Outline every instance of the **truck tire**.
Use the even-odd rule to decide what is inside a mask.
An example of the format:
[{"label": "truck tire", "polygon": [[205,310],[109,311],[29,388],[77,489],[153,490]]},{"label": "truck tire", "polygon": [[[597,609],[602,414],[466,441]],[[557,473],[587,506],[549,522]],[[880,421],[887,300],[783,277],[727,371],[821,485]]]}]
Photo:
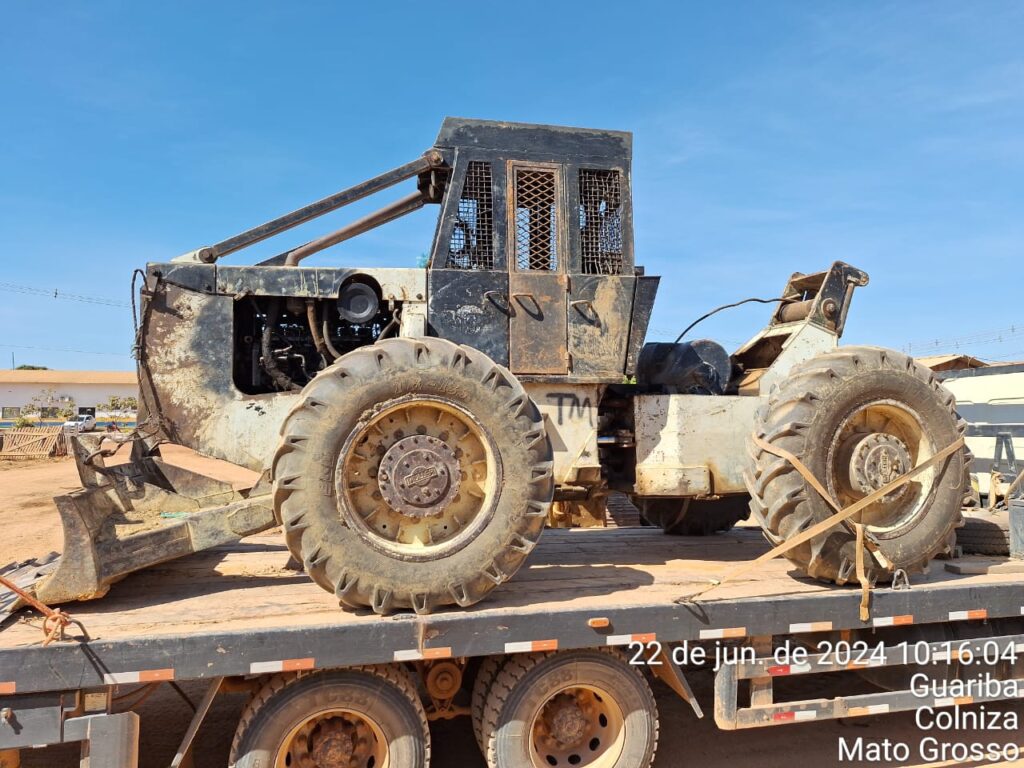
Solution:
[{"label": "truck tire", "polygon": [[471,700],[471,716],[474,735],[480,749],[484,752],[485,746],[482,740],[482,724],[485,705],[493,682],[507,658],[503,656],[489,656],[484,659],[477,672],[472,691]]},{"label": "truck tire", "polygon": [[635,502],[647,524],[661,528],[666,534],[689,536],[706,536],[730,530],[740,521],[750,517],[749,497],[745,495],[736,495],[714,500],[680,499],[636,499]]},{"label": "truck tire", "polygon": [[502,666],[493,683],[485,705],[481,731],[488,768],[510,768],[564,766],[579,768],[648,768],[653,761],[658,741],[658,715],[655,699],[643,674],[615,649],[514,655]]},{"label": "truck tire", "polygon": [[[795,367],[785,381],[776,386],[755,419],[754,435],[797,456],[844,509],[963,436],[966,424],[956,415],[954,398],[928,370],[904,354],[873,347],[848,347],[818,356]],[[861,518],[880,550],[898,568],[911,572],[923,570],[935,556],[951,553],[964,502],[969,493],[969,452],[964,448],[867,509]],[[752,439],[748,442],[751,464],[745,479],[751,494],[751,510],[771,542],[778,544],[834,514],[832,508],[809,486],[790,462],[756,446]],[[787,552],[785,556],[814,578],[841,584],[855,579],[856,543],[852,526],[840,525]],[[892,576],[870,556],[864,559],[868,578],[882,582]]]},{"label": "truck tire", "polygon": [[986,509],[976,509],[965,513],[963,526],[957,530],[956,542],[964,554],[973,554],[999,556],[1008,556],[1010,552],[1010,527],[1008,510],[991,511]]},{"label": "truck tire", "polygon": [[479,351],[436,338],[396,338],[358,349],[344,356],[309,382],[283,424],[281,443],[273,461],[274,508],[285,529],[288,547],[313,579],[349,607],[371,607],[377,614],[408,608],[424,614],[446,604],[472,605],[516,572],[541,535],[553,493],[552,450],[538,409],[513,375]]},{"label": "truck tire", "polygon": [[396,665],[381,665],[301,675],[279,675],[270,679],[244,709],[233,740],[229,760],[229,768],[263,768],[267,766],[337,765],[384,766],[391,768],[428,768],[430,760],[430,736],[427,719],[413,679],[405,669]]}]

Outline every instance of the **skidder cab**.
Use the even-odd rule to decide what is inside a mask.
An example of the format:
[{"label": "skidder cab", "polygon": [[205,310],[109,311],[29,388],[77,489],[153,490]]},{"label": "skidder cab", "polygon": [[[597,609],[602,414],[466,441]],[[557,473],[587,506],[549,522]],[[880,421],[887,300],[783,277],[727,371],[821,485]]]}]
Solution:
[{"label": "skidder cab", "polygon": [[[36,593],[50,601],[98,597],[119,577],[143,567],[282,524],[289,548],[313,579],[347,605],[426,613],[446,604],[471,605],[514,574],[537,542],[554,503],[562,519],[599,523],[609,489],[627,492],[648,520],[671,533],[707,533],[728,528],[752,509],[771,541],[783,542],[835,511],[790,461],[758,445],[768,444],[799,458],[841,507],[857,502],[946,446],[962,433],[951,398],[927,372],[899,353],[873,348],[836,349],[854,291],[868,276],[845,264],[790,278],[767,327],[732,355],[712,341],[643,345],[658,283],[634,262],[631,195],[631,137],[628,133],[448,118],[431,149],[410,163],[214,245],[146,269],[138,325],[139,377],[143,408],[129,463],[107,468],[99,436],[75,438],[84,489],[58,499],[67,542],[64,558]],[[966,454],[961,450],[863,511],[873,551],[872,578],[886,578],[894,568],[917,568],[950,547],[966,483]],[[426,268],[359,268],[303,265],[305,258],[427,205],[437,206],[438,220]],[[229,254],[406,180],[415,190],[367,217],[254,266],[221,264]],[[817,578],[845,582],[857,555],[852,529],[842,524],[786,554]],[[242,493],[162,461],[161,442],[173,442],[263,473],[255,487]]]}]

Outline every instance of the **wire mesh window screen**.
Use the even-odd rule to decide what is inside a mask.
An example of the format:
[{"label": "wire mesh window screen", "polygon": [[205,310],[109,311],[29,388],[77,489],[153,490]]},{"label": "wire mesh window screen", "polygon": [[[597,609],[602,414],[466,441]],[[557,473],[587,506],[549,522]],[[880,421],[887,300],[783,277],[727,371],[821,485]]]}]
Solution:
[{"label": "wire mesh window screen", "polygon": [[448,268],[485,270],[494,269],[494,243],[492,175],[490,164],[482,161],[471,161],[468,167],[449,244],[449,250],[446,264]]},{"label": "wire mesh window screen", "polygon": [[555,175],[553,171],[525,169],[515,169],[515,252],[517,268],[522,271],[556,271],[558,267],[557,203]]},{"label": "wire mesh window screen", "polygon": [[620,275],[623,271],[622,207],[620,173],[616,170],[603,170],[581,169],[579,175],[579,217],[581,252],[581,269],[584,274]]}]

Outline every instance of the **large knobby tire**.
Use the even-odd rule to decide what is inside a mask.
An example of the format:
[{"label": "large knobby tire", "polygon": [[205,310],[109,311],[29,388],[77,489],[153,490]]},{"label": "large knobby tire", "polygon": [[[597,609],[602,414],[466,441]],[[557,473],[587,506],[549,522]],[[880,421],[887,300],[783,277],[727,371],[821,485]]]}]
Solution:
[{"label": "large knobby tire", "polygon": [[714,500],[648,498],[644,499],[638,498],[634,500],[644,520],[650,525],[661,528],[666,534],[689,536],[706,536],[730,530],[740,521],[748,518],[750,514],[749,497],[745,495],[736,495]]},{"label": "large knobby tire", "polygon": [[446,604],[472,605],[516,572],[541,535],[553,493],[552,450],[538,409],[512,374],[479,351],[439,339],[389,339],[345,355],[310,382],[285,421],[273,468],[275,508],[285,530],[289,549],[315,581],[350,607],[368,606],[380,614],[405,607],[424,614]]},{"label": "large knobby tire", "polygon": [[574,766],[582,768],[648,768],[653,761],[657,746],[659,725],[656,702],[646,679],[638,668],[630,665],[625,655],[613,649],[515,655],[504,664],[494,679],[485,705],[481,733],[488,768],[546,768],[550,766]]},{"label": "large knobby tire", "polygon": [[[797,366],[773,391],[755,419],[754,435],[799,457],[843,509],[954,442],[965,434],[965,424],[956,414],[954,396],[941,386],[931,372],[906,355],[874,347],[850,347],[823,354]],[[894,567],[911,572],[922,571],[934,557],[952,551],[964,501],[969,493],[969,452],[964,447],[863,513],[860,521]],[[833,509],[814,491],[790,462],[758,447],[752,440],[747,443],[752,463],[745,478],[751,494],[751,510],[771,542],[778,544],[834,514]],[[855,579],[856,541],[852,525],[840,524],[787,552],[785,556],[815,578],[842,584]],[[869,580],[888,580],[892,572],[880,567],[871,555],[864,557]]]},{"label": "large knobby tire", "polygon": [[427,719],[413,679],[405,669],[396,665],[381,665],[302,675],[278,675],[265,684],[244,709],[232,743],[229,761],[230,768],[273,768],[284,765],[298,766],[306,764],[380,766],[391,768],[428,768],[430,760],[430,736]]}]

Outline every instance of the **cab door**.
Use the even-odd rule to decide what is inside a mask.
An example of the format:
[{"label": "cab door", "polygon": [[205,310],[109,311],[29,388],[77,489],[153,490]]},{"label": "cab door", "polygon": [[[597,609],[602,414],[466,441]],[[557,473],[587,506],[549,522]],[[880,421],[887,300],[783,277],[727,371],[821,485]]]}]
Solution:
[{"label": "cab door", "polygon": [[567,340],[567,306],[568,282],[565,266],[567,247],[562,216],[564,192],[560,166],[511,162],[508,169],[509,295],[509,361],[512,372],[518,374],[567,374],[569,367]]},{"label": "cab door", "polygon": [[509,365],[509,321],[508,272],[501,243],[504,236],[504,208],[500,205],[504,183],[503,168],[493,169],[490,161],[469,159],[457,172],[452,185],[454,191],[446,202],[428,276],[428,334],[479,349],[500,365]]}]

